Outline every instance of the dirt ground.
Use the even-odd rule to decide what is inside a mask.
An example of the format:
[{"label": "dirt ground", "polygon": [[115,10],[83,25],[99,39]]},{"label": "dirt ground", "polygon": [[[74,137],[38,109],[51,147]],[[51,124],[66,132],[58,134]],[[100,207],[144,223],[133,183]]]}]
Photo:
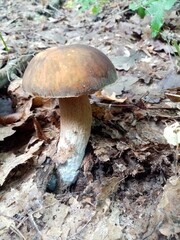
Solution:
[{"label": "dirt ground", "polygon": [[[164,137],[164,129],[180,120],[179,106],[180,68],[180,59],[170,39],[174,39],[180,42],[180,8],[178,4],[165,16],[164,35],[156,39],[151,38],[150,20],[148,16],[142,19],[128,9],[129,1],[112,1],[105,6],[103,12],[96,16],[92,15],[90,11],[80,12],[79,5],[70,10],[66,5],[54,5],[56,1],[42,1],[0,0],[0,31],[9,49],[8,54],[0,42],[0,197],[0,240],[14,239],[33,240],[164,240],[180,240],[180,185],[178,155],[178,149]],[[22,77],[27,64],[35,54],[49,47],[74,44],[75,43],[86,44],[97,48],[106,54],[112,61],[117,71],[118,79],[113,85],[106,87],[101,91],[90,96],[93,114],[93,123],[91,135],[81,170],[77,182],[66,191],[56,192],[55,187],[56,182],[52,157],[55,151],[58,138],[60,120],[58,102],[54,100],[30,97],[22,89]],[[179,124],[175,132],[179,138]]]}]

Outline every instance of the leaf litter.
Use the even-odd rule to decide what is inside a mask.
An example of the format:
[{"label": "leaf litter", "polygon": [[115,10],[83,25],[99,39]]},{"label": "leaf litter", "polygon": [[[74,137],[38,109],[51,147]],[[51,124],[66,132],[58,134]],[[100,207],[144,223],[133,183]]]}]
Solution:
[{"label": "leaf litter", "polygon": [[[163,135],[165,127],[179,120],[178,95],[175,102],[172,94],[179,95],[179,78],[173,49],[167,42],[152,39],[150,34],[149,17],[142,20],[135,14],[130,13],[127,9],[128,5],[127,1],[112,1],[104,9],[102,13],[95,17],[88,12],[78,14],[78,7],[73,10],[69,9],[64,6],[49,7],[54,5],[53,1],[21,1],[0,1],[0,8],[2,25],[1,32],[9,48],[8,57],[4,52],[3,46],[0,46],[1,63],[0,74],[0,100],[0,173],[1,185],[0,198],[0,238],[4,240],[15,239],[63,239],[121,240],[146,239],[179,239],[180,230],[179,223],[179,164],[176,158],[176,150],[174,146],[168,144]],[[90,97],[93,111],[93,123],[91,137],[83,165],[78,179],[75,185],[66,192],[58,193],[48,193],[47,184],[52,174],[54,166],[53,159],[56,149],[58,138],[60,115],[57,101],[48,99],[32,98],[23,92],[21,85],[23,72],[29,61],[36,53],[48,47],[74,43],[81,43],[94,46],[103,51],[113,61],[118,73],[118,81],[102,90],[102,92]],[[178,39],[179,35],[177,12],[174,8],[173,13],[173,29]],[[169,132],[168,136],[174,136],[173,132]]]}]

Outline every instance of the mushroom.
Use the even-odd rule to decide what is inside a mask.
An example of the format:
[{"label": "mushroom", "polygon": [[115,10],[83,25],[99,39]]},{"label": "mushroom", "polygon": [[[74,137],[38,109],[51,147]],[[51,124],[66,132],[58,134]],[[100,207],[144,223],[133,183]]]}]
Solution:
[{"label": "mushroom", "polygon": [[107,56],[95,48],[85,45],[76,44],[67,46],[49,48],[39,53],[31,60],[26,69],[24,74],[22,83],[24,91],[34,96],[38,95],[47,98],[59,98],[60,114],[60,136],[57,148],[57,170],[60,182],[64,185],[69,186],[77,179],[78,172],[84,157],[85,151],[90,135],[92,120],[92,112],[89,100],[88,95],[96,91],[101,89],[105,86],[114,82],[117,78],[116,71],[113,65]]}]

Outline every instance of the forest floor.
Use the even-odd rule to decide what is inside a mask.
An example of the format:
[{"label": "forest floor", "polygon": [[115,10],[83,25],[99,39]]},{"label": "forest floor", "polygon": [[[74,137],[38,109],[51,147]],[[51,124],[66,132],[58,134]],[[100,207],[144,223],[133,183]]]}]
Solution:
[{"label": "forest floor", "polygon": [[[172,38],[180,42],[180,9],[177,5],[165,17],[164,38],[152,39],[151,34],[149,17],[141,19],[134,13],[128,10],[129,1],[121,1],[115,0],[108,4],[98,16],[92,15],[90,11],[78,12],[78,5],[71,10],[64,6],[53,7],[51,1],[19,0],[0,0],[0,32],[4,38],[9,49],[8,54],[0,42],[0,196],[0,240],[14,239],[35,240],[162,240],[170,239],[175,240],[180,239],[180,180],[178,176],[180,169],[178,162],[178,149],[167,143],[163,134],[166,127],[176,123],[180,120],[179,103],[180,71],[178,58],[176,50],[172,45]],[[100,92],[90,96],[93,113],[93,122],[92,131],[84,161],[77,182],[65,192],[54,193],[51,188],[47,188],[47,184],[54,167],[51,157],[55,149],[58,138],[59,126],[59,113],[58,102],[54,100],[29,97],[22,89],[22,77],[27,64],[35,54],[49,47],[73,44],[80,43],[96,47],[109,57],[117,70],[118,78],[114,84],[105,88]]]}]

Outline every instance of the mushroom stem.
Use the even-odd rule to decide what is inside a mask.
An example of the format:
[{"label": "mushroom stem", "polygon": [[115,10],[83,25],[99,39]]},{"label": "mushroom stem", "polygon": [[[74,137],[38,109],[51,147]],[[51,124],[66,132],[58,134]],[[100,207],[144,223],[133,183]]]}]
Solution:
[{"label": "mushroom stem", "polygon": [[58,165],[57,169],[61,184],[68,186],[72,184],[76,179],[82,162],[84,157],[85,151],[90,135],[92,120],[92,112],[90,103],[87,95],[83,95],[78,97],[63,98],[59,99],[60,109],[60,119],[61,123],[60,132],[60,139],[58,145]]}]

